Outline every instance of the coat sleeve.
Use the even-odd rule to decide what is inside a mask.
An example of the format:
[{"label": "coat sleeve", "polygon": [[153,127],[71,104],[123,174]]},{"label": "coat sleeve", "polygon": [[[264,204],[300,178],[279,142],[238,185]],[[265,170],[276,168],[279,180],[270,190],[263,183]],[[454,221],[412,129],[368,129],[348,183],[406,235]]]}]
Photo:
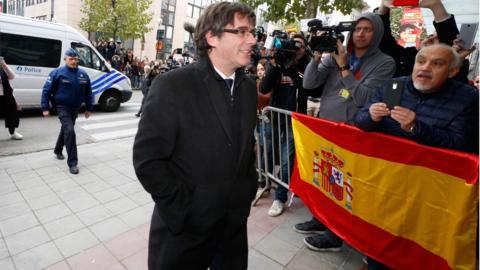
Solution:
[{"label": "coat sleeve", "polygon": [[307,113],[307,102],[308,96],[310,92],[309,91],[304,89],[303,86],[303,79],[304,75],[300,69],[296,66],[293,66],[287,69],[287,73],[293,81],[295,86],[298,90],[297,91],[297,112],[299,112],[305,114]]},{"label": "coat sleeve", "polygon": [[49,102],[51,97],[56,90],[56,89],[58,85],[57,70],[53,70],[49,75],[43,87],[42,94],[41,103],[41,107],[42,111],[46,111],[49,110]]},{"label": "coat sleeve", "polygon": [[386,54],[390,56],[395,59],[399,59],[400,56],[407,54],[407,50],[410,50],[407,48],[405,48],[398,44],[397,42],[393,36],[391,31],[390,20],[390,11],[389,11],[385,14],[379,15],[383,23],[384,28],[384,32],[381,41],[379,45],[379,49]]},{"label": "coat sleeve", "polygon": [[8,78],[8,80],[13,80],[15,78],[15,74],[8,65],[4,65],[7,67],[4,70]]},{"label": "coat sleeve", "polygon": [[[92,92],[91,83],[90,79],[88,79],[87,84],[85,91],[85,95],[84,99],[85,99],[86,110],[90,112],[93,111],[94,100],[94,96]],[[86,74],[87,76],[88,78],[88,74]]]},{"label": "coat sleeve", "polygon": [[146,191],[150,193],[158,209],[159,214],[167,224],[172,233],[177,234],[183,230],[186,214],[188,211],[193,191],[184,182],[173,175],[170,168],[175,165],[171,161],[177,147],[176,141],[178,130],[178,113],[179,108],[176,107],[174,95],[175,90],[171,80],[167,74],[156,77],[151,86],[153,90],[149,92],[149,97],[146,101],[135,139],[133,149],[133,164],[137,176]]},{"label": "coat sleeve", "polygon": [[314,89],[319,87],[324,84],[327,77],[330,71],[328,65],[329,62],[333,61],[330,56],[326,56],[322,61],[315,61],[313,57],[311,61],[310,61],[305,70],[303,81],[303,89]]},{"label": "coat sleeve", "polygon": [[447,148],[463,151],[478,153],[478,129],[479,99],[478,92],[474,92],[469,100],[470,102],[452,121],[447,128],[439,128],[422,122],[417,120],[415,124],[414,132],[412,139],[423,144]]},{"label": "coat sleeve", "polygon": [[379,87],[387,80],[392,78],[395,71],[395,61],[390,57],[382,59],[381,63],[377,64],[370,74],[366,75],[366,79],[358,81],[354,78],[353,73],[341,78],[342,85],[347,89],[348,89],[355,105],[361,107],[366,103],[377,87]]},{"label": "coat sleeve", "polygon": [[264,78],[262,78],[260,85],[260,92],[263,94],[269,93],[273,90],[276,85],[280,80],[281,74],[280,68],[274,66],[269,62],[267,64]]},{"label": "coat sleeve", "polygon": [[382,87],[378,87],[367,103],[356,113],[354,121],[355,125],[361,129],[367,131],[372,131],[376,129],[380,124],[382,122],[374,122],[371,117],[369,113],[369,109],[372,104],[379,102],[383,102],[383,94],[384,88]]},{"label": "coat sleeve", "polygon": [[454,15],[451,14],[449,18],[441,22],[433,22],[438,38],[441,43],[444,43],[450,46],[452,46],[454,40],[459,33],[459,31],[455,20]]}]

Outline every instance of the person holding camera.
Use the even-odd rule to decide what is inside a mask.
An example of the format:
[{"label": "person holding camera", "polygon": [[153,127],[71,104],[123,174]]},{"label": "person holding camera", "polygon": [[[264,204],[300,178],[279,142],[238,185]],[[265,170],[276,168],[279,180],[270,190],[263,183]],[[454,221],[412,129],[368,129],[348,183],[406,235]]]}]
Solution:
[{"label": "person holding camera", "polygon": [[[380,51],[379,46],[384,31],[382,21],[378,15],[369,12],[363,14],[357,19],[355,29],[348,35],[346,48],[338,39],[336,51],[322,57],[322,53],[317,51],[305,70],[305,75],[303,79],[303,87],[308,90],[325,84],[321,93],[321,104],[318,117],[332,121],[353,124],[356,112],[363,107],[375,90],[386,80],[393,77],[395,69],[395,63],[393,59]],[[317,251],[340,251],[343,242],[341,238],[332,233],[328,228],[315,218],[311,220],[294,226],[295,231],[302,233],[319,233],[315,235],[306,237],[304,242],[308,248]]]},{"label": "person holding camera", "polygon": [[0,57],[0,114],[5,120],[5,126],[9,131],[11,140],[22,140],[23,136],[14,130],[19,127],[19,121],[18,106],[13,94],[13,89],[11,86],[9,81],[15,79],[15,74],[6,63],[3,57]]},{"label": "person holding camera", "polygon": [[[278,108],[301,113],[306,113],[307,96],[302,86],[302,78],[305,68],[310,60],[306,52],[306,41],[303,35],[299,34],[294,34],[292,39],[295,43],[296,51],[292,54],[287,54],[288,57],[284,61],[289,63],[282,63],[278,61],[279,57],[273,56],[267,64],[265,74],[260,84],[260,91],[263,95],[271,92],[271,106]],[[281,179],[286,182],[289,178],[293,165],[294,149],[293,136],[291,123],[280,127],[281,131],[280,137],[281,147]],[[284,204],[287,200],[287,194],[288,190],[282,186],[278,186],[273,203],[268,212],[268,216],[277,216],[281,215],[284,209]],[[274,54],[279,54],[279,51],[275,51]],[[280,121],[282,124],[286,121]]]}]

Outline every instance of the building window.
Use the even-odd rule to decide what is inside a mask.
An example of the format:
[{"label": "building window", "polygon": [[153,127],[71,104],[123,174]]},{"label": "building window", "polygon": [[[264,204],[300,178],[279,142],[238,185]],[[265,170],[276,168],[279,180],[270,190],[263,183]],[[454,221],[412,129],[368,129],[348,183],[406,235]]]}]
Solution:
[{"label": "building window", "polygon": [[10,14],[14,14],[15,10],[15,1],[9,1],[7,5],[7,12]]},{"label": "building window", "polygon": [[100,71],[104,71],[104,64],[100,57],[90,47],[80,43],[74,43],[76,42],[71,43],[71,48],[72,48],[77,52],[79,57],[79,62],[77,63],[81,66],[90,68],[95,69]]},{"label": "building window", "polygon": [[5,58],[7,63],[14,65],[26,66],[43,67],[54,68],[59,66],[61,57],[62,42],[60,40],[48,39],[37,37],[18,35],[14,34],[0,33],[0,40],[3,40],[0,44],[0,50]]},{"label": "building window", "polygon": [[216,0],[189,0],[187,4],[187,17],[189,17],[197,19],[205,8],[211,4],[214,3],[219,2]]},{"label": "building window", "polygon": [[162,0],[161,16],[163,24],[159,26],[160,31],[161,30],[165,29],[165,33],[163,41],[164,45],[162,52],[164,56],[169,55],[171,51],[174,28],[176,6],[176,0]]},{"label": "building window", "polygon": [[47,0],[36,0],[37,5],[38,4],[47,2]]},{"label": "building window", "polygon": [[195,49],[194,43],[194,39],[193,41],[192,36],[189,32],[185,31],[184,42],[184,53],[189,54],[194,52],[194,47]]},{"label": "building window", "polygon": [[24,0],[17,0],[15,13],[13,14],[17,15],[22,16],[24,15],[24,10],[25,4]]},{"label": "building window", "polygon": [[166,38],[168,39],[172,39],[173,35],[173,27],[171,26],[167,26],[166,29]]},{"label": "building window", "polygon": [[35,0],[26,0],[25,4],[27,5],[25,6],[31,6],[35,4]]}]

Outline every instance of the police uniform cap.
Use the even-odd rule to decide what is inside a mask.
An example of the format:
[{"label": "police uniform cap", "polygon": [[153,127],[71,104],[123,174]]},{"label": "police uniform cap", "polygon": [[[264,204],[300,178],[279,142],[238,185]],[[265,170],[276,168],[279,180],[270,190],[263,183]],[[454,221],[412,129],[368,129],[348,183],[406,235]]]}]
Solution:
[{"label": "police uniform cap", "polygon": [[74,49],[70,48],[66,50],[64,54],[66,56],[73,57],[77,57],[78,55],[76,51]]}]

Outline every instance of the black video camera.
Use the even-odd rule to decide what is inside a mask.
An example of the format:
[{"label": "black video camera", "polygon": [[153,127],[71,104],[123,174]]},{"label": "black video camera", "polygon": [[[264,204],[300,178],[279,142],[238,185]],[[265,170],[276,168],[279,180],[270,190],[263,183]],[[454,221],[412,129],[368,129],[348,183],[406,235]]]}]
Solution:
[{"label": "black video camera", "polygon": [[264,32],[264,28],[260,26],[257,26],[255,31],[256,33],[256,37],[257,41],[256,43],[252,48],[251,58],[251,62],[255,65],[257,64],[259,60],[263,58],[263,56],[261,50],[264,44],[266,39],[266,35]]},{"label": "black video camera", "polygon": [[256,36],[257,42],[265,42],[266,36],[264,28],[261,26],[257,26],[255,30],[255,34]]},{"label": "black video camera", "polygon": [[296,53],[303,45],[298,42],[289,38],[288,33],[279,30],[275,30],[272,34],[273,38],[273,48],[275,49],[273,58],[274,58],[276,63],[283,67],[287,67],[292,65],[295,59]]},{"label": "black video camera", "polygon": [[317,19],[314,19],[308,22],[308,30],[310,33],[310,37],[308,41],[308,45],[312,51],[327,52],[337,52],[337,40],[340,40],[343,44],[345,38],[342,32],[355,30],[356,22],[354,21],[349,21],[341,22],[335,26],[324,26],[321,20]]}]

